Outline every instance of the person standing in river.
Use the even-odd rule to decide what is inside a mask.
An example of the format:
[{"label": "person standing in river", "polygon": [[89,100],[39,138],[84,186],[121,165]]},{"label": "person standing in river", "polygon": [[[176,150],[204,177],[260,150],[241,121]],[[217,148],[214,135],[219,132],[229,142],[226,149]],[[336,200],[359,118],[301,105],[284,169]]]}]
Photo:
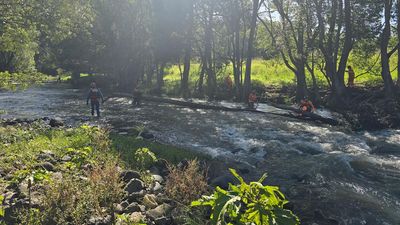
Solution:
[{"label": "person standing in river", "polygon": [[104,102],[104,97],[101,91],[97,86],[95,82],[92,82],[90,86],[91,86],[87,97],[87,105],[89,105],[89,101],[90,99],[91,107],[91,115],[94,116],[95,109],[96,109],[97,117],[100,117],[100,98],[103,104]]}]

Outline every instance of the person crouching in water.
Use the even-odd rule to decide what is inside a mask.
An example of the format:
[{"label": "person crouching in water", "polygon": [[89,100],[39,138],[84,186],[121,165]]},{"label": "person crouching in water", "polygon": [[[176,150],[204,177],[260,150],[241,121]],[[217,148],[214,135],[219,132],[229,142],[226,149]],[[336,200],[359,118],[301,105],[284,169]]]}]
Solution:
[{"label": "person crouching in water", "polygon": [[255,92],[256,91],[252,91],[249,95],[248,100],[248,107],[251,109],[255,109],[255,105],[257,102],[257,96]]},{"label": "person crouching in water", "polygon": [[305,98],[301,100],[300,105],[300,109],[301,113],[308,113],[315,112],[316,110],[316,109],[312,102],[306,98]]},{"label": "person crouching in water", "polygon": [[101,91],[97,86],[95,82],[91,82],[91,87],[87,97],[87,105],[89,105],[89,101],[90,99],[91,107],[91,115],[94,116],[94,112],[96,108],[97,117],[100,117],[100,100],[101,98],[103,104],[104,102],[104,97]]}]

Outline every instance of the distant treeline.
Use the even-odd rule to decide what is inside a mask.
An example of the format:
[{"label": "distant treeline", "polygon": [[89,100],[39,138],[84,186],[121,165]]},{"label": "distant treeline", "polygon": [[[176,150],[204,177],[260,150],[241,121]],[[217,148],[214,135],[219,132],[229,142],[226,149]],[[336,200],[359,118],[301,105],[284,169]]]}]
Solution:
[{"label": "distant treeline", "polygon": [[[54,74],[61,69],[72,73],[75,80],[82,73],[96,73],[108,75],[113,78],[120,89],[131,91],[139,86],[145,86],[159,93],[163,91],[165,68],[172,64],[179,65],[181,77],[180,93],[184,96],[189,96],[194,93],[211,97],[215,96],[217,89],[217,73],[228,65],[232,68],[233,90],[237,98],[245,100],[252,88],[251,65],[255,57],[267,59],[280,58],[296,77],[297,99],[317,93],[319,88],[315,73],[323,73],[335,98],[342,99],[347,95],[345,76],[350,55],[365,63],[365,68],[379,64],[386,95],[391,98],[396,90],[394,78],[391,73],[397,69],[390,66],[390,58],[399,53],[400,22],[400,1],[390,0],[204,0],[93,0],[88,1],[74,0],[3,0],[0,4],[0,71],[21,72],[39,71],[45,73]],[[191,73],[191,64],[194,60],[201,65],[197,74]],[[198,77],[195,87],[189,87],[189,81],[194,74]],[[311,77],[312,84],[307,84],[307,76]],[[378,55],[374,63],[371,59]]]}]

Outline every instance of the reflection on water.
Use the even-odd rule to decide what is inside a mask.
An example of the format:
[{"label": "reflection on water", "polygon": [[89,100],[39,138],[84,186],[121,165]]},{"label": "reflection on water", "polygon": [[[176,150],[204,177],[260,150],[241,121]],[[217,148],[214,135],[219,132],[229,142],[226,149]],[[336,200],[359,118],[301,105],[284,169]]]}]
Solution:
[{"label": "reflection on water", "polygon": [[[206,110],[196,110],[164,104],[146,103],[140,108],[133,108],[128,99],[116,98],[107,101],[103,108],[103,118],[93,123],[110,124],[118,131],[128,131],[137,125],[143,125],[150,129],[160,141],[192,149],[230,160],[237,160],[253,168],[249,177],[254,178],[267,171],[269,175],[269,182],[281,186],[285,193],[294,204],[294,210],[306,218],[313,218],[321,224],[354,224],[400,224],[400,130],[388,130],[377,132],[368,132],[352,133],[333,128],[276,116],[239,112],[225,112]],[[22,117],[60,117],[70,124],[91,120],[88,116],[89,110],[85,103],[85,94],[78,90],[46,87],[15,93],[0,93],[0,110],[4,110],[8,113],[0,115],[1,118]],[[279,113],[280,110],[267,105],[260,105],[260,110]],[[227,102],[222,102],[221,105],[232,107],[241,107]],[[323,115],[330,115],[325,110]],[[304,221],[306,225],[312,221]]]}]

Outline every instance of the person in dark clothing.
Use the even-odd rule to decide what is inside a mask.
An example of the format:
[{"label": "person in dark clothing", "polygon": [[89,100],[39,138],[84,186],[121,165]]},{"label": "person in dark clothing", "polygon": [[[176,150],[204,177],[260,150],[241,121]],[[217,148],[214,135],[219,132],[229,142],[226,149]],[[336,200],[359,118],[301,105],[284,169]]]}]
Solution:
[{"label": "person in dark clothing", "polygon": [[95,110],[96,108],[97,117],[100,117],[100,100],[99,102],[100,98],[103,104],[104,102],[104,97],[101,91],[97,86],[95,82],[92,82],[91,85],[87,98],[87,105],[89,105],[89,101],[90,99],[91,107],[91,113],[93,117],[94,115]]}]

